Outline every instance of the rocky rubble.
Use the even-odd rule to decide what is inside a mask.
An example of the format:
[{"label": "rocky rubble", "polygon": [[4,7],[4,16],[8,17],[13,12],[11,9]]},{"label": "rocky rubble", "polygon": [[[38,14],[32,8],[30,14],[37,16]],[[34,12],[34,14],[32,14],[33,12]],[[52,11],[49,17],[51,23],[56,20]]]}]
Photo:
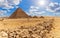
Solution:
[{"label": "rocky rubble", "polygon": [[[0,31],[0,32],[0,37],[2,38],[6,37],[4,38],[54,38],[50,33],[53,28],[54,28],[53,25],[53,18],[52,20],[46,21],[42,22],[44,23],[39,23],[35,25],[31,26],[26,26],[28,27],[23,26],[19,26],[19,27],[13,30],[8,30],[4,31],[6,30]],[[3,34],[1,34],[1,33],[5,33]],[[49,36],[49,34],[50,34],[50,35]]]}]

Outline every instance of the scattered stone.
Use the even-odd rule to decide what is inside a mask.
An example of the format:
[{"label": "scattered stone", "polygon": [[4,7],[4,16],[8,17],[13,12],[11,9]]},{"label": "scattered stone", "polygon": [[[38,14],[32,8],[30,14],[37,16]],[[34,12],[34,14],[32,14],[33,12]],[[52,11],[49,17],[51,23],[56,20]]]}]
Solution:
[{"label": "scattered stone", "polygon": [[[52,36],[51,38],[54,38],[51,34],[50,36],[46,34],[49,34],[53,27],[53,25],[52,25],[53,21],[50,21],[50,20],[49,21],[44,21],[42,24],[41,23],[36,24],[35,26],[29,26],[30,27],[20,26],[20,28],[15,28],[14,30],[7,30],[7,31],[4,31],[4,30],[0,31],[0,38],[49,38],[50,36]],[[8,32],[7,31],[8,31]],[[48,36],[49,36],[49,37]]]}]

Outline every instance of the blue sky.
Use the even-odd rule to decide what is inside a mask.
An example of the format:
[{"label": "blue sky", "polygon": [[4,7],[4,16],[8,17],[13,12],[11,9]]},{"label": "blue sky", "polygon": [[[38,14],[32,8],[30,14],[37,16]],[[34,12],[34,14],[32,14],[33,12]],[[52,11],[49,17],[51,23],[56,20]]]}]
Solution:
[{"label": "blue sky", "polygon": [[0,17],[9,16],[18,8],[20,8],[25,11],[28,15],[35,16],[60,16],[60,0],[0,0]]}]

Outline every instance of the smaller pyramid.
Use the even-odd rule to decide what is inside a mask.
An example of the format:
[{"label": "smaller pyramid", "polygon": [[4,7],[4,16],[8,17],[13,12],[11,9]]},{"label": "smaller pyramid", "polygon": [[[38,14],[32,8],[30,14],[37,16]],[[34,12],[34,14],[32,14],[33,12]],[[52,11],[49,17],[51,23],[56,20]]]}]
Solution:
[{"label": "smaller pyramid", "polygon": [[20,8],[19,8],[8,18],[28,18],[29,16]]},{"label": "smaller pyramid", "polygon": [[40,16],[40,18],[45,18],[42,16]]},{"label": "smaller pyramid", "polygon": [[33,16],[33,18],[39,18],[37,16]]}]

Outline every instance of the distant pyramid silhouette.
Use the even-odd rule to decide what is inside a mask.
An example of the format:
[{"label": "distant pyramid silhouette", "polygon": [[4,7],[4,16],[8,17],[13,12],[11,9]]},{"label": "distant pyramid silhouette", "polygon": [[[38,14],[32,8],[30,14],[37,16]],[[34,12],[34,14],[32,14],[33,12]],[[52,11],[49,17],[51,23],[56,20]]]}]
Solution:
[{"label": "distant pyramid silhouette", "polygon": [[29,16],[20,8],[19,8],[8,18],[28,18]]}]

